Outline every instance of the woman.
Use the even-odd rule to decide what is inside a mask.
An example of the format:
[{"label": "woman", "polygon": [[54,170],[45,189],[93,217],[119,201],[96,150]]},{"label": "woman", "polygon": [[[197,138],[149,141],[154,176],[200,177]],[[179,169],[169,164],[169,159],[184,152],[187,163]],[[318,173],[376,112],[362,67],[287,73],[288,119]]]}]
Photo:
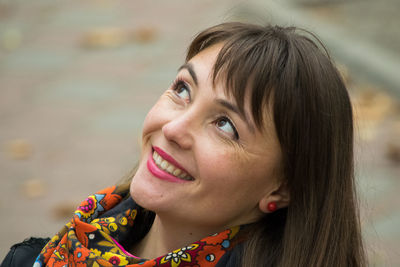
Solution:
[{"label": "woman", "polygon": [[[303,30],[301,35],[295,27],[260,26],[238,23],[225,23],[205,30],[198,35],[189,47],[185,63],[181,66],[175,81],[149,112],[144,122],[141,160],[129,183],[106,189],[90,197],[81,204],[70,223],[47,243],[38,256],[34,266],[159,266],[365,266],[365,261],[360,232],[353,174],[353,130],[351,104],[342,79],[318,39]],[[303,34],[309,34],[316,42]]]}]

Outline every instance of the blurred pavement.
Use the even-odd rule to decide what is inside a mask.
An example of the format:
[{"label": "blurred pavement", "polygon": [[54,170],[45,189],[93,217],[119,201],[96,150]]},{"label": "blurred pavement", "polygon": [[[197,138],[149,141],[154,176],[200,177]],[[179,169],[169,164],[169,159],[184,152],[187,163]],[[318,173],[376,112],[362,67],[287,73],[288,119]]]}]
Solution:
[{"label": "blurred pavement", "polygon": [[84,1],[46,0],[32,1],[0,0],[0,233],[0,261],[4,257],[10,246],[30,236],[51,236],[67,222],[78,203],[91,193],[117,182],[138,161],[141,126],[147,111],[174,79],[178,67],[183,62],[186,48],[193,36],[206,27],[225,21],[238,20],[262,23],[269,22],[287,25],[293,24],[303,26],[317,33],[327,44],[345,77],[353,97],[357,122],[357,147],[356,162],[358,182],[360,186],[363,229],[372,266],[400,266],[400,196],[397,192],[400,188],[400,90],[399,86],[400,38],[400,2],[396,0],[369,1],[310,0],[260,1],[213,1],[209,0],[131,1],[89,0]]}]

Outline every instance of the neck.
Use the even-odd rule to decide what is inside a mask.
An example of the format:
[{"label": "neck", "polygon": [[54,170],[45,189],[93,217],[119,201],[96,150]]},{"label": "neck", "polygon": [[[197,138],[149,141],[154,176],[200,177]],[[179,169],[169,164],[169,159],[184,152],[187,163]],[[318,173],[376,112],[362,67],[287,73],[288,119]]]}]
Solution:
[{"label": "neck", "polygon": [[152,259],[160,256],[179,248],[183,247],[199,240],[211,234],[216,233],[208,229],[202,229],[198,227],[189,227],[176,221],[170,221],[161,219],[157,214],[154,221],[154,222],[148,234],[131,249],[132,254],[141,258]]}]

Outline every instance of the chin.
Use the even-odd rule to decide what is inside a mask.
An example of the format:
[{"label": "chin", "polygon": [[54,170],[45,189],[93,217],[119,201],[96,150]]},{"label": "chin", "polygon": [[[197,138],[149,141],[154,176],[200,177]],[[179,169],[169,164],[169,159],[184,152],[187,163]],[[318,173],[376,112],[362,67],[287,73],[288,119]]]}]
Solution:
[{"label": "chin", "polygon": [[157,184],[157,180],[153,179],[148,172],[146,168],[145,164],[141,164],[138,169],[138,170],[132,180],[130,187],[130,194],[133,200],[139,205],[144,208],[155,212],[160,209],[165,201],[164,193],[163,191],[163,187]]},{"label": "chin", "polygon": [[130,186],[130,194],[133,200],[142,207],[148,209],[149,209],[148,204],[149,200],[153,199],[155,197],[149,192],[150,190],[149,186],[146,186],[142,175],[139,175],[140,170],[140,166],[139,168],[132,180]]}]

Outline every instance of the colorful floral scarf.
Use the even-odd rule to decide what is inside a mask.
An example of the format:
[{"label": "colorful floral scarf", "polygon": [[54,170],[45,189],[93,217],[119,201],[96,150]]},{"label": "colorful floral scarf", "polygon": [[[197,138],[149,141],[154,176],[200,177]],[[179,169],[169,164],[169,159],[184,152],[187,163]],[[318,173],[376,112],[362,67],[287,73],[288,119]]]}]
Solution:
[{"label": "colorful floral scarf", "polygon": [[148,260],[136,257],[128,252],[122,247],[121,242],[129,237],[128,232],[134,230],[133,226],[138,213],[141,209],[136,206],[123,209],[111,217],[100,217],[104,212],[109,211],[123,200],[129,194],[128,190],[113,186],[88,197],[76,210],[71,221],[64,226],[62,230],[47,243],[36,260],[34,267],[41,266],[83,266],[139,266],[143,267],[160,266],[176,267],[181,266],[215,266],[224,254],[233,247],[232,240],[239,230],[238,226],[213,235],[154,259]]}]

